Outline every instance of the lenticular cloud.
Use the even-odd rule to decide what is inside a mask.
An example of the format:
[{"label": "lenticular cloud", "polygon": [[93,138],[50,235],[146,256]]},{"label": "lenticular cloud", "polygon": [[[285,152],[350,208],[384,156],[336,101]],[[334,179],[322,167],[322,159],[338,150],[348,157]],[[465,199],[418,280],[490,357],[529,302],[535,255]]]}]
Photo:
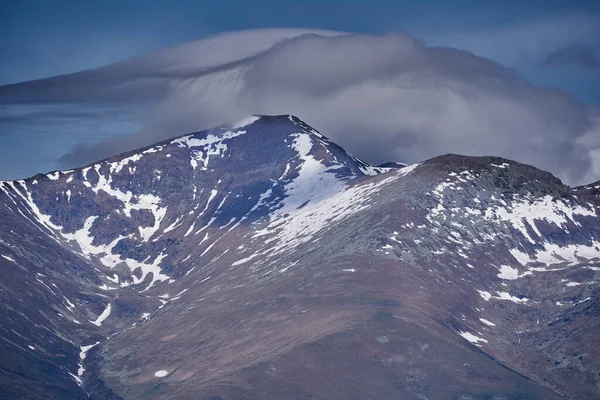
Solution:
[{"label": "lenticular cloud", "polygon": [[[286,29],[234,32],[179,46],[89,71],[0,87],[0,102],[6,111],[11,107],[31,107],[32,118],[20,113],[23,123],[32,124],[41,107],[51,107],[52,123],[83,124],[101,140],[92,145],[82,144],[62,155],[63,166],[75,166],[171,137],[232,121],[251,114],[295,114],[356,155],[371,162],[398,161],[410,163],[445,153],[473,155],[498,155],[534,165],[552,172],[570,184],[600,179],[600,126],[598,112],[575,102],[567,93],[531,85],[513,70],[470,53],[447,47],[429,47],[407,34],[362,35],[339,32]],[[124,112],[136,125],[135,131],[122,129],[124,134],[115,135],[113,125],[110,138],[102,129],[103,123],[88,124],[90,120],[107,121],[122,120]],[[0,113],[0,121],[8,116]]]}]

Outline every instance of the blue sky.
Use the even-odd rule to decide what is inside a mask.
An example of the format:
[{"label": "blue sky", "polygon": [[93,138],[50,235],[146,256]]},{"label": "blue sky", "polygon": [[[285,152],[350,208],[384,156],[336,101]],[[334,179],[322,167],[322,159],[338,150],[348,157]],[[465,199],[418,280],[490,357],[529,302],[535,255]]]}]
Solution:
[{"label": "blue sky", "polygon": [[[276,27],[313,28],[371,34],[382,34],[404,31],[430,46],[440,45],[468,51],[517,70],[532,84],[563,90],[585,106],[600,107],[600,70],[594,67],[594,57],[600,57],[597,46],[600,42],[600,1],[512,1],[401,1],[395,0],[351,1],[290,1],[286,0],[226,1],[213,2],[180,0],[171,2],[156,0],[134,1],[66,1],[34,0],[24,1],[4,0],[0,5],[0,85],[70,73],[98,67],[121,60],[227,31]],[[82,139],[91,140],[83,130],[55,135],[53,140],[39,138],[44,127],[16,127],[6,123],[0,126],[0,159],[0,179],[54,167],[61,151]],[[29,158],[27,166],[22,164],[20,153],[37,146],[40,156]],[[592,57],[590,62],[581,62],[583,56]]]},{"label": "blue sky", "polygon": [[[548,71],[542,74],[535,61],[539,63],[548,49],[538,48],[540,54],[530,54],[530,58],[521,62],[495,51],[493,42],[484,43],[485,51],[466,40],[471,36],[501,34],[524,25],[600,13],[600,2],[566,0],[442,1],[353,0],[335,1],[308,0],[300,2],[292,0],[223,1],[216,2],[185,0],[169,2],[161,0],[119,1],[110,0],[100,1],[5,0],[0,7],[0,84],[39,78],[96,67],[133,56],[226,31],[273,27],[288,27],[311,28],[380,34],[397,31],[406,31],[430,44],[442,44],[476,52],[519,69],[530,79],[552,85],[563,85],[557,78],[583,71]],[[575,76],[563,84],[587,101],[600,102],[600,90],[592,93],[579,85]],[[545,35],[544,31],[536,32],[534,27],[520,40],[530,40],[538,34]],[[575,22],[564,35],[578,35]],[[599,41],[598,37],[588,37],[590,41]],[[518,47],[518,42],[505,45]],[[497,36],[496,40],[510,41]],[[586,80],[595,78],[590,73]]]}]

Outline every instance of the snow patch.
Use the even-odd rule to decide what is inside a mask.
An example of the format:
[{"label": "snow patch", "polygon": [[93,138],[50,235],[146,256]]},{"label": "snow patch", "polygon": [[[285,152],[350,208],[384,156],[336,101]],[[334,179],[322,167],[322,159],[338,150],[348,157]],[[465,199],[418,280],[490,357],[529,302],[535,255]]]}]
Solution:
[{"label": "snow patch", "polygon": [[[586,208],[580,205],[569,205],[561,200],[553,200],[552,196],[547,195],[532,202],[528,200],[522,200],[513,202],[510,206],[498,207],[491,207],[485,210],[484,216],[487,220],[500,221],[505,222],[519,230],[527,240],[534,244],[538,243],[542,235],[536,225],[536,220],[544,220],[548,223],[556,225],[562,229],[566,228],[565,226],[568,222],[579,225],[574,216],[596,216],[596,211],[592,208]],[[538,238],[537,240],[532,237],[528,229],[529,226]]]},{"label": "snow patch", "polygon": [[298,176],[284,186],[285,196],[280,207],[271,215],[269,224],[264,228],[255,232],[254,237],[274,245],[261,254],[270,253],[268,257],[272,257],[276,254],[280,254],[314,239],[315,235],[361,210],[368,208],[372,204],[371,197],[385,184],[405,174],[404,168],[387,178],[382,180],[349,187],[345,179],[337,177],[335,172],[339,165],[326,166],[312,156],[310,152],[314,144],[311,135],[304,133],[297,133],[291,146],[297,152],[300,163],[297,171]]},{"label": "snow patch", "polygon": [[131,162],[136,162],[142,159],[142,154],[135,154],[131,156],[122,159],[122,160],[108,164],[110,169],[110,173],[119,173],[122,169],[125,166]]},{"label": "snow patch", "polygon": [[82,346],[80,348],[79,358],[80,358],[78,366],[78,373],[76,379],[81,386],[82,384],[82,378],[83,374],[85,371],[83,364],[86,357],[87,352],[92,348],[100,343],[101,342],[97,342],[95,343],[90,345]]},{"label": "snow patch", "polygon": [[49,173],[46,175],[49,179],[55,181],[53,180],[58,180],[60,176],[60,172],[58,171],[54,171],[56,172]]},{"label": "snow patch", "polygon": [[1,256],[5,259],[11,262],[16,263],[15,259],[12,258],[12,257],[5,255],[2,254]]},{"label": "snow patch", "polygon": [[360,171],[364,174],[368,176],[373,176],[389,172],[396,169],[397,168],[378,167],[365,164],[359,162],[358,165]]},{"label": "snow patch", "polygon": [[489,326],[496,326],[496,324],[490,321],[483,318],[479,318],[480,321]]},{"label": "snow patch", "polygon": [[109,303],[104,310],[97,318],[97,319],[93,321],[89,321],[96,326],[101,326],[102,323],[107,319],[111,312],[111,307],[113,306]]},{"label": "snow patch", "polygon": [[476,345],[480,347],[479,342],[483,342],[485,343],[489,342],[485,339],[468,332],[460,332],[459,330],[459,335],[471,343]]},{"label": "snow patch", "polygon": [[510,166],[511,165],[507,163],[503,163],[501,164],[489,164],[493,167],[504,169]]},{"label": "snow patch", "polygon": [[530,255],[515,249],[511,250],[511,253],[516,260],[525,266],[533,262],[537,262],[545,264],[548,266],[561,263],[566,263],[573,265],[580,263],[582,259],[587,261],[600,258],[600,241],[592,241],[590,245],[573,244],[564,246],[560,246],[556,244],[548,243],[543,243],[543,248],[536,251]]},{"label": "snow patch", "polygon": [[499,270],[499,274],[497,276],[501,279],[510,280],[514,280],[519,278],[519,271],[515,268],[505,265],[501,265]]},{"label": "snow patch", "polygon": [[478,290],[478,291],[480,295],[485,301],[489,301],[492,297],[492,296],[489,292],[485,291]]},{"label": "snow patch", "polygon": [[494,296],[493,298],[501,300],[511,301],[518,304],[522,303],[526,303],[529,299],[525,298],[520,298],[513,296],[510,294],[506,292],[497,292],[498,296]]}]

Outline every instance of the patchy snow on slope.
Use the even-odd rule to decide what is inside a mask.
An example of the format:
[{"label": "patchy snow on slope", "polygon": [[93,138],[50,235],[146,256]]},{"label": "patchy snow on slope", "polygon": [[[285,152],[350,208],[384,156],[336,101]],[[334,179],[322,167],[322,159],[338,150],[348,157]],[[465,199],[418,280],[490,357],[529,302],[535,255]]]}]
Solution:
[{"label": "patchy snow on slope", "polygon": [[149,227],[138,227],[139,231],[142,241],[146,242],[159,230],[161,222],[165,216],[167,211],[167,207],[158,207],[159,200],[156,196],[148,195],[141,195],[140,198],[140,204],[142,204],[142,207],[151,211],[154,217],[154,224]]},{"label": "patchy snow on slope", "polygon": [[184,222],[180,223],[179,223],[183,218],[183,216],[176,218],[175,222],[174,222],[163,230],[164,233],[168,233],[168,232],[172,231],[180,226]]},{"label": "patchy snow on slope", "polygon": [[[584,262],[596,259],[600,259],[600,241],[593,240],[589,245],[575,244],[561,246],[550,243],[543,243],[543,248],[536,251],[531,254],[527,254],[517,249],[512,249],[511,253],[516,260],[526,267],[529,263],[537,262],[542,263],[548,266],[555,264],[566,263],[569,265],[575,265]],[[529,268],[533,270],[535,268]],[[540,270],[539,268],[534,270]]]},{"label": "patchy snow on slope", "polygon": [[498,296],[494,296],[492,297],[496,299],[510,301],[518,304],[521,303],[525,303],[530,299],[524,298],[520,298],[513,296],[510,294],[506,292],[501,292],[499,291],[497,292]]},{"label": "patchy snow on slope", "polygon": [[166,370],[158,370],[160,371],[156,371],[154,375],[156,377],[164,377],[168,375],[168,371]]},{"label": "patchy snow on slope", "polygon": [[144,291],[149,289],[158,281],[163,281],[169,279],[169,276],[162,273],[161,271],[160,264],[167,255],[162,252],[154,259],[151,265],[146,263],[150,257],[149,257],[143,262],[139,262],[135,260],[131,259],[125,259],[125,263],[127,264],[131,271],[135,271],[139,267],[142,273],[141,278],[138,278],[134,275],[132,276],[134,284],[138,284],[144,281],[147,275],[152,274],[152,279]]},{"label": "patchy snow on slope", "polygon": [[475,345],[480,346],[479,342],[483,342],[485,343],[489,342],[485,339],[468,332],[463,332],[459,331],[459,335],[471,343]]},{"label": "patchy snow on slope", "polygon": [[194,170],[195,169],[201,164],[200,170],[207,170],[211,155],[212,156],[217,156],[224,157],[227,146],[224,142],[216,142],[211,144],[204,147],[204,151],[200,150],[191,150],[191,156],[190,163]]},{"label": "patchy snow on slope", "polygon": [[497,276],[501,279],[510,280],[514,280],[519,278],[519,271],[515,268],[505,265],[501,265],[499,270],[499,274]]},{"label": "patchy snow on slope", "polygon": [[[121,240],[129,236],[120,236],[114,239],[110,244],[93,245],[95,239],[90,231],[99,216],[88,216],[84,222],[83,227],[72,233],[63,233],[64,228],[51,222],[50,216],[42,213],[34,201],[24,181],[18,181],[24,189],[26,195],[22,194],[17,188],[14,182],[8,182],[24,201],[39,224],[49,230],[56,238],[58,234],[68,241],[74,241],[79,247],[82,254],[88,258],[92,256],[98,256],[101,263],[109,268],[113,268],[121,263],[125,263],[132,272],[139,267],[143,276],[139,279],[132,275],[135,284],[141,283],[148,274],[152,272],[152,280],[147,289],[157,281],[163,281],[169,279],[167,275],[161,273],[160,263],[167,255],[162,253],[150,264],[128,258],[122,259],[119,254],[113,254],[112,250]],[[124,206],[122,210],[127,217],[131,217],[131,210],[150,210],[154,217],[154,224],[149,227],[139,227],[140,239],[147,242],[159,229],[162,221],[166,214],[166,207],[159,207],[160,198],[150,194],[144,194],[134,197],[130,191],[126,193],[111,187],[112,177],[107,178],[99,172],[100,164],[83,169],[88,171],[93,167],[99,175],[98,184],[88,186],[96,193],[101,190],[123,202]]]},{"label": "patchy snow on slope", "polygon": [[60,230],[62,236],[66,239],[70,241],[75,241],[80,248],[82,253],[87,256],[93,254],[99,254],[104,252],[92,244],[94,237],[90,236],[90,229],[98,216],[91,216],[86,219],[82,228],[72,233],[62,233],[62,227]]},{"label": "patchy snow on slope", "polygon": [[111,312],[111,307],[112,307],[111,303],[109,303],[100,315],[93,321],[89,321],[93,324],[97,326],[101,326],[103,322],[107,319]]},{"label": "patchy snow on slope", "polygon": [[236,261],[232,263],[232,266],[236,266],[244,264],[250,261],[254,258],[260,255],[260,253],[254,253],[249,256]]},{"label": "patchy snow on slope", "polygon": [[[496,206],[486,209],[484,217],[489,220],[501,222],[505,222],[518,229],[528,241],[534,244],[538,242],[542,236],[536,225],[536,220],[544,220],[548,223],[556,225],[562,229],[565,229],[565,225],[569,222],[579,225],[575,217],[578,216],[596,216],[596,212],[593,207],[587,208],[580,205],[569,205],[561,200],[554,200],[548,195],[534,201],[524,199],[513,201],[511,205],[501,206]],[[530,234],[528,227],[534,232],[538,239],[534,239]]]},{"label": "patchy snow on slope", "polygon": [[310,154],[314,144],[310,135],[305,133],[296,133],[292,145],[298,156],[300,163],[297,177],[285,185],[285,197],[281,202],[281,207],[271,214],[270,223],[263,229],[255,232],[254,238],[260,238],[273,246],[261,254],[270,253],[268,257],[282,253],[312,240],[317,233],[350,216],[361,210],[368,208],[372,203],[371,198],[384,184],[408,173],[404,168],[380,181],[353,186],[348,186],[346,180],[335,175],[335,171],[339,165],[326,166]]},{"label": "patchy snow on slope", "polygon": [[178,138],[170,142],[173,144],[177,144],[181,147],[193,148],[194,147],[205,147],[214,145],[218,146],[220,144],[225,140],[233,138],[242,135],[247,132],[243,130],[235,130],[233,131],[228,131],[218,135],[209,134],[204,138],[198,138],[193,134],[183,136]]},{"label": "patchy snow on slope", "polygon": [[1,256],[5,259],[11,262],[16,263],[15,259],[12,258],[12,257],[2,254],[0,256]]},{"label": "patchy snow on slope", "polygon": [[495,164],[492,163],[491,166],[494,167],[502,169],[506,169],[506,168],[510,167],[510,165],[509,163]]},{"label": "patchy snow on slope", "polygon": [[400,177],[401,176],[405,176],[411,173],[418,167],[422,164],[419,163],[415,163],[401,168],[396,171],[396,175]]},{"label": "patchy snow on slope", "polygon": [[97,164],[93,166],[98,176],[98,181],[95,186],[86,181],[88,187],[97,194],[99,191],[103,191],[109,195],[121,201],[124,204],[122,210],[126,217],[131,217],[131,210],[147,210],[151,211],[154,217],[154,225],[150,227],[140,229],[140,234],[145,242],[157,231],[166,212],[166,208],[159,207],[161,200],[159,197],[152,194],[147,194],[133,195],[130,191],[124,192],[117,188],[112,188],[112,175],[107,177],[100,173],[101,164]]},{"label": "patchy snow on slope", "polygon": [[125,166],[131,162],[135,163],[136,162],[142,159],[143,155],[139,153],[133,155],[129,157],[123,158],[122,160],[108,164],[109,165],[110,173],[119,173],[122,169]]},{"label": "patchy snow on slope", "polygon": [[69,299],[64,296],[63,295],[63,299],[67,302],[67,308],[70,312],[71,311],[74,309],[75,305],[75,304],[72,303]]},{"label": "patchy snow on slope", "polygon": [[81,387],[82,383],[83,385],[82,378],[83,374],[85,371],[83,364],[86,357],[87,352],[92,348],[100,343],[101,342],[97,342],[95,343],[90,345],[82,346],[80,348],[79,359],[77,376],[72,375]]},{"label": "patchy snow on slope", "polygon": [[86,221],[83,228],[72,234],[62,234],[69,240],[75,240],[81,248],[83,254],[87,256],[92,255],[100,255],[100,262],[111,269],[121,263],[125,263],[129,268],[132,273],[139,267],[143,275],[139,278],[132,274],[134,285],[143,282],[147,275],[152,273],[152,280],[148,287],[149,288],[157,281],[163,281],[168,279],[169,277],[161,272],[160,265],[161,261],[166,257],[166,254],[160,253],[151,264],[147,263],[149,258],[142,262],[129,258],[122,259],[119,254],[114,254],[112,251],[119,241],[127,237],[121,235],[115,239],[108,245],[92,245],[94,239],[90,234],[89,229],[96,217],[89,217]]},{"label": "patchy snow on slope", "polygon": [[379,167],[368,165],[359,164],[358,166],[360,171],[364,174],[370,176],[378,175],[381,174],[389,172],[396,169],[395,168]]},{"label": "patchy snow on slope", "polygon": [[[480,200],[474,201],[477,207],[467,207],[463,205],[455,206],[447,196],[449,190],[463,189],[457,183],[472,181],[476,176],[468,170],[459,174],[451,172],[444,182],[439,183],[432,191],[432,195],[437,201],[437,205],[428,212],[427,219],[432,223],[439,223],[449,217],[463,218],[465,213],[476,218],[480,216],[485,220],[508,227],[516,228],[531,244],[537,244],[545,240],[536,223],[542,221],[555,226],[563,230],[567,229],[567,224],[573,224],[579,226],[578,218],[596,216],[596,211],[592,205],[571,204],[565,200],[555,199],[548,195],[535,199],[526,197],[516,198],[509,202],[492,194],[489,201],[484,205]],[[479,232],[480,237],[487,241],[496,239],[494,235]],[[507,167],[503,163],[501,167]]]},{"label": "patchy snow on slope", "polygon": [[204,214],[208,208],[212,201],[216,196],[218,194],[218,190],[214,189],[212,189],[206,204],[202,211],[201,212],[198,216],[200,216]]},{"label": "patchy snow on slope", "polygon": [[440,216],[446,219],[444,213],[447,209],[444,205],[444,194],[445,190],[450,189],[455,187],[456,183],[451,181],[449,182],[443,182],[437,185],[432,191],[434,196],[438,198],[438,203],[435,208],[431,209],[426,217],[428,221],[433,223],[435,218]]},{"label": "patchy snow on slope", "polygon": [[484,290],[478,290],[480,297],[486,301],[490,301],[490,300],[492,297],[491,293]]},{"label": "patchy snow on slope", "polygon": [[45,175],[51,180],[58,180],[60,176],[60,175],[59,171],[54,171],[56,172],[49,173]]},{"label": "patchy snow on slope", "polygon": [[[51,222],[50,216],[43,214],[37,205],[34,201],[31,193],[28,189],[25,181],[21,180],[22,181],[9,181],[7,182],[12,188],[23,200],[28,206],[30,211],[39,224],[40,224],[44,227],[49,231],[55,239],[56,235],[55,231],[59,231],[63,228]],[[25,192],[25,195],[17,188],[16,184],[18,182]]]}]

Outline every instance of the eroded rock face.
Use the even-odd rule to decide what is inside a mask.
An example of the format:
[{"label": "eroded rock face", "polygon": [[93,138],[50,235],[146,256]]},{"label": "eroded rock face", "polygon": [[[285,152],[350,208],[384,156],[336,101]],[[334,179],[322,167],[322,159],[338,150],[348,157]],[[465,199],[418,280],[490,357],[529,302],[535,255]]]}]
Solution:
[{"label": "eroded rock face", "polygon": [[600,379],[598,284],[600,277],[600,197],[594,185],[571,189],[548,173],[513,161],[491,157],[442,156],[409,167],[395,162],[373,167],[357,159],[293,116],[264,116],[170,140],[75,170],[38,175],[24,181],[0,182],[1,339],[0,393],[11,398],[158,398],[222,399],[507,398],[597,398]]}]

